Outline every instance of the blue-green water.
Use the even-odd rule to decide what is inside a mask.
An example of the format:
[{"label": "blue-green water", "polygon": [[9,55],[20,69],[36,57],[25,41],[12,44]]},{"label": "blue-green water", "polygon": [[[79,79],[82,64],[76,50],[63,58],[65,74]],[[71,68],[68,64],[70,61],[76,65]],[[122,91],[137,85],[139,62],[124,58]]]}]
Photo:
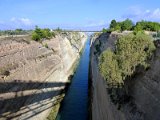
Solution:
[{"label": "blue-green water", "polygon": [[87,40],[84,50],[82,53],[82,55],[78,66],[75,74],[72,80],[72,82],[68,89],[68,90],[64,99],[62,103],[62,106],[59,113],[57,117],[57,120],[87,120],[88,116],[88,84],[89,60],[90,46],[90,42],[91,41]]}]

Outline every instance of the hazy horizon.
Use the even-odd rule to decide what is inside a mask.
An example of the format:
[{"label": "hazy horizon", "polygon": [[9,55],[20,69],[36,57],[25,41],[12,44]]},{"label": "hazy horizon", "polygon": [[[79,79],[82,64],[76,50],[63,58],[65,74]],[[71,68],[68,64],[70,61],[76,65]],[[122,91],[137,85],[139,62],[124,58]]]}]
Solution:
[{"label": "hazy horizon", "polygon": [[26,0],[28,1],[22,0],[7,0],[3,1],[0,1],[0,10],[2,11],[0,19],[0,28],[1,30],[21,28],[24,29],[33,29],[35,25],[42,27],[56,28],[59,27],[63,29],[71,29],[94,30],[100,30],[104,27],[108,27],[109,24],[112,19],[116,19],[117,21],[121,21],[127,18],[131,19],[134,22],[142,20],[144,20],[160,22],[160,6],[159,8],[160,1],[156,0],[152,1],[140,0],[141,1],[129,0],[130,1],[124,0],[123,2],[118,0],[106,1],[108,0],[72,0],[68,1],[62,0],[33,0]]}]

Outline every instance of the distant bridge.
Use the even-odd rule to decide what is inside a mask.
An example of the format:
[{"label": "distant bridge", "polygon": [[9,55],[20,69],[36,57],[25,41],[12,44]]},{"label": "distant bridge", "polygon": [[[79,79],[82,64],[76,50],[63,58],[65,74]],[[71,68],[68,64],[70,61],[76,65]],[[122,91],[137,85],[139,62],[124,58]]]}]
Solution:
[{"label": "distant bridge", "polygon": [[[63,30],[58,32],[95,32],[102,33],[102,31],[98,31],[88,30]],[[54,31],[58,31],[56,30],[51,30]]]}]

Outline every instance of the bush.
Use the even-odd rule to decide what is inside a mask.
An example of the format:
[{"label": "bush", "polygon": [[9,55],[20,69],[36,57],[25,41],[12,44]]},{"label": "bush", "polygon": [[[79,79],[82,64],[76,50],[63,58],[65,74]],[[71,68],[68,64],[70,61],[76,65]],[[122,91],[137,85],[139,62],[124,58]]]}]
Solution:
[{"label": "bush", "polygon": [[133,22],[129,19],[127,19],[121,23],[121,27],[122,31],[127,30],[131,30],[133,26]]},{"label": "bush", "polygon": [[107,81],[108,84],[112,86],[117,86],[117,85],[122,83],[123,82],[122,79],[121,73],[118,65],[118,61],[116,59],[116,55],[109,49],[105,51],[101,54],[100,59],[100,63],[99,65],[100,71],[102,75]]},{"label": "bush", "polygon": [[100,54],[101,48],[100,50],[101,45],[101,41],[99,41],[99,43],[95,45],[96,52],[95,50],[94,54]]},{"label": "bush", "polygon": [[158,32],[157,35],[157,37],[160,37],[160,32]]},{"label": "bush", "polygon": [[102,75],[107,81],[107,83],[113,87],[118,86],[124,84],[124,82],[125,78],[130,76],[134,73],[137,66],[140,65],[144,67],[144,68],[148,67],[148,65],[147,61],[151,56],[153,52],[155,49],[155,47],[151,37],[142,33],[138,33],[135,35],[133,34],[125,35],[119,38],[116,43],[116,49],[113,53],[109,48],[100,55],[99,66],[100,71]]},{"label": "bush", "polygon": [[10,74],[11,73],[7,70],[0,70],[0,75],[9,76]]},{"label": "bush", "polygon": [[52,34],[49,29],[44,29],[42,30],[43,38],[50,39],[52,36]]},{"label": "bush", "polygon": [[103,33],[107,33],[107,29],[103,28],[102,31]]},{"label": "bush", "polygon": [[111,33],[111,31],[112,30],[108,29],[103,28],[102,31],[104,33]]},{"label": "bush", "polygon": [[44,46],[45,48],[49,48],[47,42]]},{"label": "bush", "polygon": [[42,29],[40,29],[37,25],[35,29],[32,33],[32,39],[36,41],[41,41],[43,39],[50,39],[51,37],[55,37],[55,34],[51,32],[50,31],[48,28]]},{"label": "bush", "polygon": [[39,34],[34,31],[32,34],[32,40],[39,41],[40,41],[41,38]]}]

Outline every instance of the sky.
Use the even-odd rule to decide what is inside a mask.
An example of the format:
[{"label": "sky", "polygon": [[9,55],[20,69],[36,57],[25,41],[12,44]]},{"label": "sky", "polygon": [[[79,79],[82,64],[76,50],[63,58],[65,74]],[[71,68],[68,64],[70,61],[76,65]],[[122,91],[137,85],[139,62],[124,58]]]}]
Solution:
[{"label": "sky", "polygon": [[79,29],[90,30],[99,30],[104,27],[108,27],[109,24],[112,19],[116,19],[118,21],[126,20],[124,19],[128,18],[135,22],[142,20],[146,20],[160,22],[160,0],[0,0],[0,9],[1,13],[0,18],[0,30],[9,29],[14,29],[18,28],[29,29],[33,29],[35,25],[37,25],[43,28],[48,27],[53,29],[59,27],[63,29],[76,29],[81,30]]}]

